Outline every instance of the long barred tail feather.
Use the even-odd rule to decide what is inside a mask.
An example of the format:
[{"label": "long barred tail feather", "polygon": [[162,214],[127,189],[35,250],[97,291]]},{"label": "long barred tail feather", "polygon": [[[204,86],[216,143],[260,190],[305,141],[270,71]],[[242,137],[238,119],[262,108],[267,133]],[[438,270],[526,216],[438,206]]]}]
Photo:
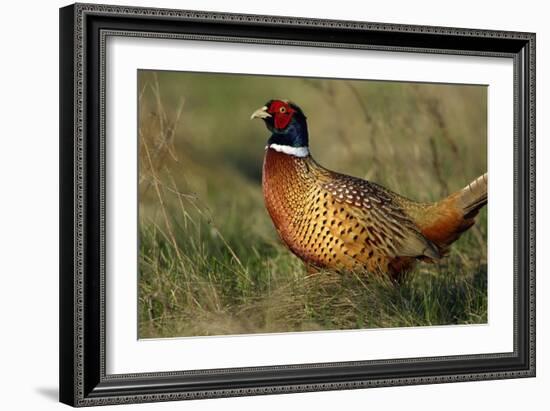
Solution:
[{"label": "long barred tail feather", "polygon": [[475,216],[481,207],[487,204],[488,199],[487,197],[488,181],[487,172],[470,183],[456,194],[458,194],[458,203],[463,209],[465,218],[471,218]]}]

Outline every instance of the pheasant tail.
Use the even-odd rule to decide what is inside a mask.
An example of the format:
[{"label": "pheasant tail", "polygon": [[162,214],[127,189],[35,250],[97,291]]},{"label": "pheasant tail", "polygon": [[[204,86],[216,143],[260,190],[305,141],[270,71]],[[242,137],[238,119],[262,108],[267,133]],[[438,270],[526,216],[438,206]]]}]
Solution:
[{"label": "pheasant tail", "polygon": [[465,187],[427,208],[422,210],[416,221],[425,237],[436,244],[442,254],[446,254],[448,246],[458,239],[462,233],[471,227],[475,222],[475,218],[480,209],[487,203],[487,174],[484,174],[473,181]]},{"label": "pheasant tail", "polygon": [[487,204],[487,172],[473,181],[457,193],[457,204],[464,210],[464,218],[468,219],[473,217],[476,215],[480,208]]}]

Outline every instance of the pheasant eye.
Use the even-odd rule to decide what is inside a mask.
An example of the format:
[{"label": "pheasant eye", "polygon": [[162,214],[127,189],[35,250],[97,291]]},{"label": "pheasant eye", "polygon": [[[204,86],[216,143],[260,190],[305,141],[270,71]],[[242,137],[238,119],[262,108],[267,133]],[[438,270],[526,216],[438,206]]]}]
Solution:
[{"label": "pheasant eye", "polygon": [[279,112],[284,114],[286,112],[286,108],[283,106],[281,106],[279,110]]}]

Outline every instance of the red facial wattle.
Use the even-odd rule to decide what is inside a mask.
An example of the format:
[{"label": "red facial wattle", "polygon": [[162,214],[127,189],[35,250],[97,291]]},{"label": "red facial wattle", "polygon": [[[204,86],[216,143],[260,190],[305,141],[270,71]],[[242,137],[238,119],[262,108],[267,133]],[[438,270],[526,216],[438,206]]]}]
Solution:
[{"label": "red facial wattle", "polygon": [[286,128],[290,122],[292,118],[295,111],[289,104],[283,101],[274,101],[269,108],[268,112],[273,116],[275,128],[282,130]]}]

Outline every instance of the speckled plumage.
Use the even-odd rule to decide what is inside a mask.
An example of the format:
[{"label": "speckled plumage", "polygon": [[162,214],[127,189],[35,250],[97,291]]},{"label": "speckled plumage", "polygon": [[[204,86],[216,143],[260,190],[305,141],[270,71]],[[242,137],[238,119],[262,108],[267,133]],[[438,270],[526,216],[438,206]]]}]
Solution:
[{"label": "speckled plumage", "polygon": [[[462,221],[444,210],[450,207],[443,203],[438,207],[434,204],[415,203],[376,184],[357,178],[333,172],[322,167],[310,156],[299,158],[267,148],[264,159],[263,172],[263,190],[266,207],[281,238],[291,251],[311,266],[351,270],[366,270],[370,272],[383,272],[397,275],[411,268],[417,258],[430,259],[438,258],[446,249],[448,240],[470,226],[472,221]],[[440,236],[438,243],[434,243],[423,234],[423,229],[429,231],[430,227],[437,225],[440,215],[449,221],[442,224],[451,228],[452,233]],[[432,216],[425,215],[431,209]]]}]

